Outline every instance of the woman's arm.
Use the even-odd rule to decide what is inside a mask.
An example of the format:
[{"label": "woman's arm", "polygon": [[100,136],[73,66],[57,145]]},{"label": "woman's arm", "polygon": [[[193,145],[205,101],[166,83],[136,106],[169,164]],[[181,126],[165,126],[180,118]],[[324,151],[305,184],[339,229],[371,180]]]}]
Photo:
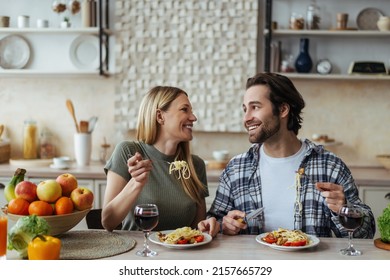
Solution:
[{"label": "woman's arm", "polygon": [[135,202],[147,181],[148,175],[152,167],[150,160],[143,160],[140,154],[138,152],[128,160],[128,170],[131,176],[131,180],[127,182],[124,178],[112,171],[108,171],[107,176],[107,185],[105,193],[102,214],[102,224],[105,229],[109,231],[114,230],[117,225],[121,223],[134,206]]}]

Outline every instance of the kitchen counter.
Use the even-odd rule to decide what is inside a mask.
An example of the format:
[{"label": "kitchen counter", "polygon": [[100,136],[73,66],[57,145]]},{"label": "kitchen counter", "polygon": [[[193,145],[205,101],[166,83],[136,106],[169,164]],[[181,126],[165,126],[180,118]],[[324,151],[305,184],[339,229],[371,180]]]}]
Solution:
[{"label": "kitchen counter", "polygon": [[[92,162],[89,166],[83,167],[79,167],[75,164],[72,164],[69,169],[54,169],[47,166],[28,167],[18,166],[13,166],[9,164],[0,164],[0,177],[12,177],[17,167],[25,168],[27,171],[26,175],[30,177],[50,178],[55,177],[62,173],[70,173],[81,179],[106,179],[106,176],[104,172],[104,166],[99,162]],[[390,171],[380,167],[349,167],[358,185],[390,186]],[[208,183],[218,183],[222,170],[220,169],[208,169],[207,171]]]}]

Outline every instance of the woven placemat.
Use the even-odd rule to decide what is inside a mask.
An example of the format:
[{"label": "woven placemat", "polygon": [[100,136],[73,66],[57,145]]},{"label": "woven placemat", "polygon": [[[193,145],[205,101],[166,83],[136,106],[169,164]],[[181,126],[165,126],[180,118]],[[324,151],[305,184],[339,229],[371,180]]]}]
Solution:
[{"label": "woven placemat", "polygon": [[131,236],[131,232],[119,231],[109,232],[105,230],[87,230],[81,231],[72,231],[56,236],[61,239],[62,245],[60,259],[68,260],[75,259],[81,260],[96,259],[112,256],[126,252],[135,247],[136,241]]}]

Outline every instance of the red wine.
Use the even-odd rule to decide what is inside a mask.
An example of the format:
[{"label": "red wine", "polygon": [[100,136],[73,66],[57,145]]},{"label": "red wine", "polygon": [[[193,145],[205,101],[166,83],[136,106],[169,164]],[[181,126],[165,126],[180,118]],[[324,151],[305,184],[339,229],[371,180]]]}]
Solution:
[{"label": "red wine", "polygon": [[159,219],[159,215],[154,213],[153,213],[150,215],[146,214],[148,213],[145,213],[141,214],[136,214],[135,217],[135,222],[138,227],[143,230],[147,231],[151,230],[157,226]]},{"label": "red wine", "polygon": [[339,218],[340,222],[343,226],[345,228],[349,230],[354,230],[358,228],[362,223],[363,219],[363,216],[359,215],[350,216],[346,216],[340,215]]}]

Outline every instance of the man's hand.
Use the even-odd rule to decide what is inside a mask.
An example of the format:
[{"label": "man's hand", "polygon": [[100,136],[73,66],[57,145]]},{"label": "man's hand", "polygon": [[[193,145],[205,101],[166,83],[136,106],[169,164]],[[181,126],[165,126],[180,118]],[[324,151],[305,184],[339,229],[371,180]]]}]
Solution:
[{"label": "man's hand", "polygon": [[222,228],[224,234],[230,235],[234,235],[238,234],[241,229],[246,229],[247,225],[243,220],[246,214],[244,212],[237,210],[231,210],[233,211],[229,211],[227,215],[223,217]]},{"label": "man's hand", "polygon": [[324,197],[329,209],[336,213],[338,213],[339,209],[346,203],[345,198],[343,187],[339,185],[331,183],[316,183],[316,188],[321,191],[321,195]]}]

